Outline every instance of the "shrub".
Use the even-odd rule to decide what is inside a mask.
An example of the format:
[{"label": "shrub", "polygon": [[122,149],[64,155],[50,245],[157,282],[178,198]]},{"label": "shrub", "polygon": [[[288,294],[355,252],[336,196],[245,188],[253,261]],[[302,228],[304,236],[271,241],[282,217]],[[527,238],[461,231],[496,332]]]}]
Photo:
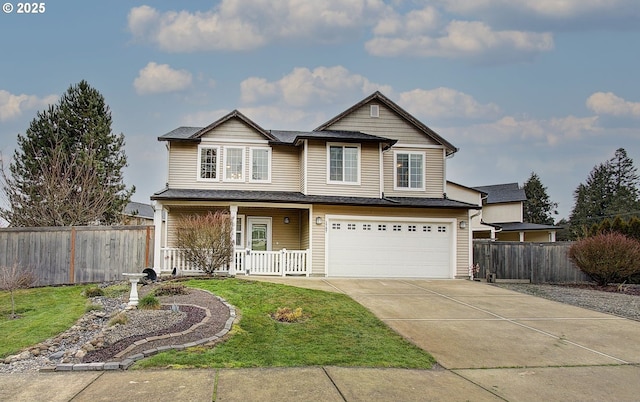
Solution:
[{"label": "shrub", "polygon": [[11,300],[11,310],[12,308],[11,318],[17,318],[15,307],[15,297],[14,293],[17,289],[28,288],[35,285],[37,279],[33,273],[22,268],[15,263],[10,266],[0,266],[0,290],[5,290],[10,292]]},{"label": "shrub", "polygon": [[602,286],[614,281],[623,279],[635,274],[640,273],[640,242],[636,241],[618,233],[606,233],[586,238],[573,244],[569,250],[569,257],[576,265],[581,270],[587,274],[595,281]]},{"label": "shrub", "polygon": [[231,217],[227,212],[219,210],[215,212],[210,211],[206,214],[190,215],[179,218],[176,223],[175,236],[176,246],[181,249],[182,256],[193,265],[209,274],[213,274],[222,267],[227,267],[233,255],[232,226]]},{"label": "shrub", "polygon": [[140,309],[155,310],[160,308],[160,304],[159,300],[152,294],[150,293],[145,296],[140,299],[139,298],[138,307]]},{"label": "shrub", "polygon": [[302,312],[302,308],[298,307],[294,311],[287,307],[283,308],[278,308],[276,312],[273,316],[274,319],[281,322],[286,322],[290,323],[297,322],[301,319],[303,315]]},{"label": "shrub", "polygon": [[127,323],[128,319],[127,315],[123,312],[119,312],[119,313],[112,317],[108,323],[108,326],[113,326],[118,324],[123,325]]},{"label": "shrub", "polygon": [[164,284],[155,290],[154,293],[157,297],[164,296],[179,295],[183,295],[188,293],[186,286],[184,284],[173,282],[168,283]]},{"label": "shrub", "polygon": [[90,304],[85,307],[85,312],[88,313],[92,311],[100,311],[104,310],[104,307],[102,305],[96,304]]},{"label": "shrub", "polygon": [[100,288],[96,286],[92,286],[85,289],[84,292],[85,297],[89,298],[94,297],[100,296],[104,296],[104,291]]}]

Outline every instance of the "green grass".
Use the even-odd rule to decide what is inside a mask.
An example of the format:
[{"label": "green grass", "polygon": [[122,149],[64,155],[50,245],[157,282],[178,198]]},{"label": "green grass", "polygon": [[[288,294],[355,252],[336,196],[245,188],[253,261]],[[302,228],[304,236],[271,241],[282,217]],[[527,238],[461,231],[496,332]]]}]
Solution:
[{"label": "green grass", "polygon": [[[242,313],[242,320],[232,328],[233,335],[225,342],[213,348],[197,347],[181,351],[165,352],[136,363],[136,368],[167,367],[282,367],[328,365],[344,366],[413,368],[430,368],[435,361],[430,355],[402,338],[360,305],[345,295],[263,282],[229,279],[212,280],[190,280],[186,285],[208,290],[224,298]],[[292,324],[275,322],[270,316],[280,307],[301,308],[306,317],[302,322]]]},{"label": "green grass", "polygon": [[63,332],[73,325],[77,319],[84,314],[87,299],[81,295],[84,287],[76,286],[68,287],[54,287],[27,289],[22,289],[15,291],[16,313],[21,318],[11,319],[11,303],[9,291],[0,292],[0,353],[1,358],[18,352],[22,349],[35,344]]}]

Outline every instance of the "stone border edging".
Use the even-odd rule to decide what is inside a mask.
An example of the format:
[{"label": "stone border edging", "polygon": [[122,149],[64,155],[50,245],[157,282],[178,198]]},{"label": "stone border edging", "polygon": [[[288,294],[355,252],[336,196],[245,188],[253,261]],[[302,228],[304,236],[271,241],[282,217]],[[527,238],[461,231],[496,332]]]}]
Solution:
[{"label": "stone border edging", "polygon": [[[68,363],[55,365],[54,371],[93,371],[116,370],[126,370],[137,361],[164,351],[171,350],[182,350],[220,339],[222,337],[228,333],[237,317],[235,307],[219,296],[215,295],[209,291],[202,289],[197,289],[209,293],[223,303],[229,310],[229,317],[226,322],[223,329],[211,337],[205,338],[184,344],[179,344],[159,347],[150,349],[126,358],[121,361],[107,362],[80,363],[70,364]],[[211,313],[209,309],[199,306],[188,304],[181,304],[179,305],[193,306],[204,309],[206,313],[205,318],[200,322],[193,325],[185,331],[147,338],[136,341],[125,349],[114,356],[119,358],[124,356],[129,351],[138,346],[151,341],[184,335],[193,332],[195,329],[204,324],[211,318]]]}]

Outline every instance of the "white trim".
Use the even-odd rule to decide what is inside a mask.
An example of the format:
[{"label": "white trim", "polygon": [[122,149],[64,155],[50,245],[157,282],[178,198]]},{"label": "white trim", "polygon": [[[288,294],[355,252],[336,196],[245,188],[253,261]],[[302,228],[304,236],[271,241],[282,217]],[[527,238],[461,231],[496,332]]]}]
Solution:
[{"label": "white trim", "polygon": [[[326,184],[351,185],[361,185],[361,144],[357,143],[348,143],[330,142],[326,142]],[[349,181],[335,181],[330,179],[330,147],[340,147],[357,148],[357,179],[355,182]],[[343,168],[344,166],[344,158],[343,160]],[[344,177],[344,169],[343,171],[343,179]]]},{"label": "white trim", "polygon": [[249,216],[246,220],[246,248],[251,249],[252,234],[251,225],[254,223],[263,223],[267,225],[267,234],[266,232],[267,240],[266,251],[272,251],[272,217],[256,216]]},{"label": "white trim", "polygon": [[[269,147],[249,147],[249,182],[254,183],[271,183],[272,173],[272,149]],[[253,179],[253,158],[255,150],[266,150],[268,155],[268,164],[267,179]]]},{"label": "white trim", "polygon": [[[246,147],[242,146],[223,146],[223,161],[222,178],[223,182],[245,182],[246,158]],[[227,178],[227,157],[229,149],[237,149],[242,151],[241,158],[242,164],[241,173],[241,177],[235,179],[231,178]]]},{"label": "white trim", "polygon": [[434,223],[446,223],[450,224],[451,233],[450,242],[450,278],[455,278],[457,271],[457,250],[456,246],[457,242],[457,218],[431,218],[409,217],[404,216],[390,217],[363,216],[359,215],[344,215],[328,214],[324,216],[325,240],[325,251],[324,274],[328,278],[329,258],[329,232],[328,228],[331,220],[349,220],[372,221],[381,221],[385,222],[400,221],[407,221],[423,223],[433,222]]},{"label": "white trim", "polygon": [[[421,151],[406,151],[394,150],[393,155],[393,182],[395,191],[420,192],[424,192],[426,188],[426,153]],[[418,155],[422,156],[422,176],[421,187],[415,188],[410,187],[411,183],[411,177],[410,173],[411,169],[411,166],[409,166],[409,172],[408,183],[409,187],[399,187],[397,181],[398,176],[397,167],[397,154]],[[409,164],[411,159],[409,156]]]},{"label": "white trim", "polygon": [[303,149],[304,169],[303,173],[304,177],[303,184],[304,182],[303,189],[303,194],[307,196],[308,190],[308,139],[304,139],[306,140],[303,140],[304,147]]},{"label": "white trim", "polygon": [[[155,200],[150,203],[154,209],[154,260],[153,267],[157,274],[159,274],[161,270],[163,265],[161,252],[162,246],[163,222],[164,209],[162,203]],[[168,225],[168,222],[165,222],[165,230]],[[166,235],[165,240],[166,242]]]},{"label": "white trim", "polygon": [[[443,149],[443,159],[442,157],[443,165],[443,197],[447,192],[447,165],[446,161],[447,161],[446,155],[446,151],[447,150]],[[470,226],[470,221],[469,224]],[[426,165],[426,161],[425,164]],[[426,170],[426,166],[425,167]]]},{"label": "white trim", "polygon": [[[198,145],[197,156],[196,179],[197,181],[208,182],[216,182],[220,181],[220,147],[211,145]],[[205,178],[201,177],[201,157],[203,149],[216,149],[216,178]]]},{"label": "white trim", "polygon": [[229,139],[206,138],[201,138],[201,143],[227,143],[240,144],[244,143],[249,144],[265,144],[265,145],[269,144],[269,140],[262,140],[240,139],[235,139],[227,138]]},{"label": "white trim", "polygon": [[236,214],[236,219],[241,221],[240,233],[241,237],[240,242],[236,242],[237,226],[237,221],[234,227],[233,237],[235,249],[245,249],[246,227],[246,216],[243,214]]},{"label": "white trim", "polygon": [[384,191],[384,163],[383,148],[383,144],[379,142],[379,150],[378,148],[379,156],[379,197],[383,199]]}]

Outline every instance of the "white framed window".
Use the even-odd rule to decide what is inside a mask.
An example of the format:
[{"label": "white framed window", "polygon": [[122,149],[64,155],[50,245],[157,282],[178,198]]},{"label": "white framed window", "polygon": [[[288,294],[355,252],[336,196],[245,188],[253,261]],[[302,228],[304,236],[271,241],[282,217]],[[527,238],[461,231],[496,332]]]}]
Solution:
[{"label": "white framed window", "polygon": [[327,183],[336,184],[352,184],[356,185],[360,184],[360,144],[349,144],[327,143]]},{"label": "white framed window", "polygon": [[265,148],[263,147],[259,148],[250,148],[250,158],[251,164],[250,169],[250,182],[262,182],[267,183],[271,181],[271,148]]},{"label": "white framed window", "polygon": [[244,215],[237,215],[236,218],[235,239],[235,248],[240,249],[241,249],[245,248],[244,241]]},{"label": "white framed window", "polygon": [[370,105],[370,117],[378,118],[379,116],[379,105]]},{"label": "white framed window", "polygon": [[214,146],[198,145],[198,173],[197,180],[202,181],[218,181],[219,177],[218,173],[219,169],[219,159],[220,151],[219,147]]},{"label": "white framed window", "polygon": [[224,168],[224,175],[223,180],[233,182],[244,182],[244,174],[245,148],[241,147],[224,147],[224,158],[223,162]]},{"label": "white framed window", "polygon": [[394,180],[394,189],[399,190],[425,190],[425,165],[424,161],[425,157],[423,152],[405,152],[395,151],[394,156],[395,171]]}]

